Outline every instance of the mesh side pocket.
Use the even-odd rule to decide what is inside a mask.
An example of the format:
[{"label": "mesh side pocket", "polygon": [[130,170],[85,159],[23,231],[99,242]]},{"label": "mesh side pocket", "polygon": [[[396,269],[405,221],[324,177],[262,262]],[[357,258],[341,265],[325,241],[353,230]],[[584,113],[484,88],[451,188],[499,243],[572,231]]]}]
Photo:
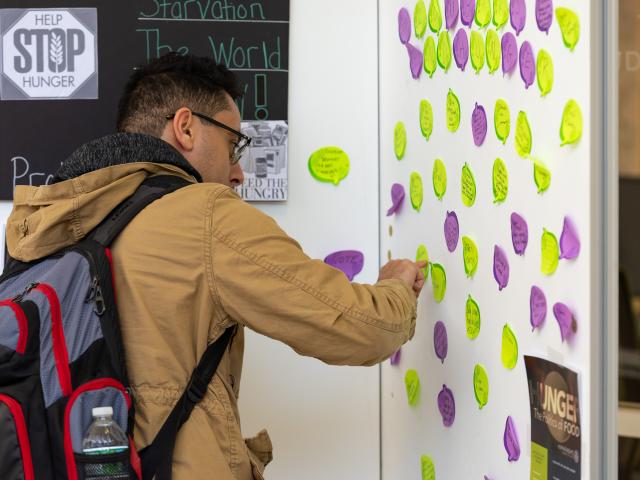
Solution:
[{"label": "mesh side pocket", "polygon": [[125,451],[111,454],[93,455],[76,453],[74,456],[76,461],[78,480],[113,480],[132,479],[136,478],[132,471],[129,458],[129,449]]}]

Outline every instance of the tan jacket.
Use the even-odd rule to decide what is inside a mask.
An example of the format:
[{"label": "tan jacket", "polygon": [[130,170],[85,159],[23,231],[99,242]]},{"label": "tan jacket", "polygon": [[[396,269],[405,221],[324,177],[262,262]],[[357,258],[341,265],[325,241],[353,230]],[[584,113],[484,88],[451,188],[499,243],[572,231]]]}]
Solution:
[{"label": "tan jacket", "polygon": [[[240,326],[204,398],[180,431],[175,450],[173,471],[175,480],[199,479],[236,480],[261,479],[265,464],[272,460],[271,443],[265,431],[252,439],[243,441],[237,404],[242,367],[245,326],[290,346],[301,355],[311,356],[334,365],[373,365],[387,358],[414,334],[417,301],[410,288],[398,280],[384,280],[373,286],[349,282],[344,274],[318,260],[311,260],[294,240],[287,236],[270,217],[243,201],[231,188],[217,184],[194,183],[166,196],[147,207],[126,228],[113,245],[115,282],[129,374],[136,405],[135,443],[139,449],[150,443],[185,387],[191,373],[209,343],[214,342],[229,325]],[[110,210],[134,192],[143,179],[158,174],[173,174],[195,181],[178,167],[149,163],[136,163],[108,167],[50,186],[16,188],[13,212],[7,227],[7,244],[11,256],[23,261],[37,259],[81,239],[108,214]]]}]

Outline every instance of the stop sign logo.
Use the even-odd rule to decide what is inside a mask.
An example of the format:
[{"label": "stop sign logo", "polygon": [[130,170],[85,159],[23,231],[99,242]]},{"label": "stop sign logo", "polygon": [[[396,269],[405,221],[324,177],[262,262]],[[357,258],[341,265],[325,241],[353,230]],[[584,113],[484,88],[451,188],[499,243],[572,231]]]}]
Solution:
[{"label": "stop sign logo", "polygon": [[46,99],[94,99],[98,97],[97,54],[97,9],[79,8],[77,9],[0,9],[1,67],[0,74],[0,99],[5,100]]}]

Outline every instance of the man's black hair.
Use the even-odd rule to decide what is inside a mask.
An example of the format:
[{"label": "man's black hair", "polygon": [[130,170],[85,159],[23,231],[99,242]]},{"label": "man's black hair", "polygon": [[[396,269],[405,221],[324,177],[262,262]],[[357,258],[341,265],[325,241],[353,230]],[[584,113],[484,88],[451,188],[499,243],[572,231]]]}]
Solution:
[{"label": "man's black hair", "polygon": [[136,69],[129,79],[119,102],[117,121],[117,128],[119,132],[141,133],[160,137],[167,122],[165,116],[173,113],[180,108],[184,107],[213,116],[217,113],[228,108],[225,92],[234,100],[241,96],[241,90],[235,75],[222,64],[217,64],[212,58],[189,55],[181,55],[175,52],[171,52]]}]

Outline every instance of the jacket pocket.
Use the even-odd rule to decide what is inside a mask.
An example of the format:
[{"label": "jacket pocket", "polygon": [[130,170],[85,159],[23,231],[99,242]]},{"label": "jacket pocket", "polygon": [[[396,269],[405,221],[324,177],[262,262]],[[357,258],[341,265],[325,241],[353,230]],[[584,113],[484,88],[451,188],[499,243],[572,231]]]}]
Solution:
[{"label": "jacket pocket", "polygon": [[19,480],[34,480],[34,473],[30,445],[27,428],[23,411],[19,403],[14,399],[8,395],[0,394],[0,438],[3,440],[0,443],[0,478],[14,479]]}]

